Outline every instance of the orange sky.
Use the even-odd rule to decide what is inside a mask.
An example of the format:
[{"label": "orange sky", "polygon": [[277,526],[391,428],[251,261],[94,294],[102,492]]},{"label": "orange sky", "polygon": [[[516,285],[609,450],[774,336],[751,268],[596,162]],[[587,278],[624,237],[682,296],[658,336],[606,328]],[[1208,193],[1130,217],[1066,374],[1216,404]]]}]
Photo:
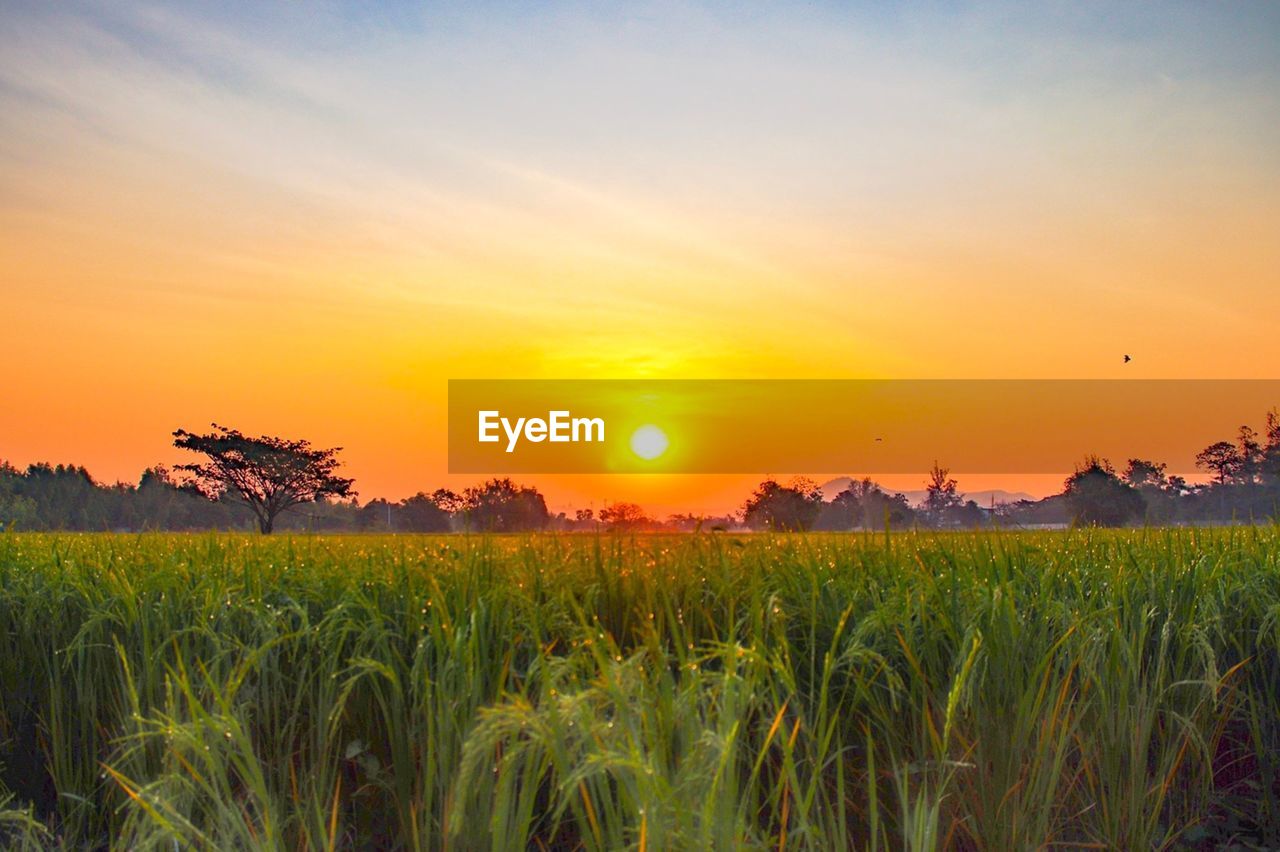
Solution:
[{"label": "orange sky", "polygon": [[[372,19],[344,6],[282,6],[237,19],[212,6],[121,5],[15,4],[0,32],[0,304],[6,356],[0,419],[0,459],[83,462],[100,480],[135,480],[146,464],[177,461],[168,433],[217,422],[339,446],[363,496],[400,496],[473,479],[445,474],[445,391],[448,378],[1275,377],[1280,358],[1280,70],[1277,7],[1068,8],[1054,13],[986,6],[929,13],[772,6],[737,15],[688,4],[628,7],[626,15],[571,5],[426,19],[408,10]],[[555,506],[629,497],[663,511],[736,506],[757,476],[541,479]],[[1062,479],[1012,480],[961,482],[1050,492]]]}]

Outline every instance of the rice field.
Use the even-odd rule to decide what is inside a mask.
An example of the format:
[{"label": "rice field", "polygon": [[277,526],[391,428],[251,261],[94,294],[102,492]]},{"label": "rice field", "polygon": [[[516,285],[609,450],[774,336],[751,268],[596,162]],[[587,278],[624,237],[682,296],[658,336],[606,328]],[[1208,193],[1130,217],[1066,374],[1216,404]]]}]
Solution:
[{"label": "rice field", "polygon": [[1280,846],[1280,528],[1190,530],[766,535],[259,537],[224,535],[2,534],[0,541],[0,842],[5,848],[218,849],[801,849],[1262,848]]}]

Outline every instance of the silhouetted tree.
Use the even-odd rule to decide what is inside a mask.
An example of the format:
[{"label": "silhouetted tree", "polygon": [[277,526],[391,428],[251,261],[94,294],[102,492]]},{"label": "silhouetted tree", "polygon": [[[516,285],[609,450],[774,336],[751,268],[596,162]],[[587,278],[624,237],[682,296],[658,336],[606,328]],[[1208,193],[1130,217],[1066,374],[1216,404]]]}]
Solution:
[{"label": "silhouetted tree", "polygon": [[119,497],[108,489],[98,486],[84,467],[71,465],[37,463],[28,466],[22,493],[34,502],[37,522],[42,529],[59,529],[104,531],[112,528],[109,507]]},{"label": "silhouetted tree", "polygon": [[957,481],[949,477],[949,470],[941,468],[936,459],[926,482],[926,494],[924,509],[935,523],[945,523],[952,519],[947,516],[962,504],[962,499],[957,490]]},{"label": "silhouetted tree", "polygon": [[869,527],[881,527],[886,525],[896,527],[912,525],[916,520],[916,513],[903,494],[888,494],[876,484],[875,487],[866,493],[861,500],[862,508],[863,524]]},{"label": "silhouetted tree", "polygon": [[35,501],[23,493],[24,477],[18,470],[6,462],[0,461],[0,530],[38,529],[38,518]]},{"label": "silhouetted tree", "polygon": [[375,498],[367,503],[356,512],[356,526],[358,530],[367,532],[372,531],[389,531],[396,528],[396,520],[393,516],[399,507],[384,498]]},{"label": "silhouetted tree", "polygon": [[1206,448],[1196,456],[1196,466],[1202,469],[1212,471],[1219,484],[1225,484],[1235,479],[1241,470],[1242,462],[1241,456],[1237,447],[1228,441],[1219,441]]},{"label": "silhouetted tree", "polygon": [[1117,476],[1113,466],[1106,460],[1090,455],[1065,482],[1065,494],[1074,522],[1078,524],[1104,526],[1119,526],[1141,517],[1144,510],[1144,502],[1140,494]]},{"label": "silhouetted tree", "polygon": [[823,504],[814,525],[815,529],[828,531],[851,530],[859,526],[863,521],[863,511],[862,500],[865,495],[878,487],[870,478],[859,480],[853,480],[830,501]]},{"label": "silhouetted tree", "polygon": [[1134,488],[1142,489],[1148,487],[1162,489],[1166,487],[1167,483],[1166,473],[1167,465],[1137,458],[1130,458],[1124,473],[1124,480]]},{"label": "silhouetted tree", "polygon": [[611,529],[635,529],[654,525],[654,521],[646,515],[642,507],[637,504],[628,502],[617,502],[603,508],[600,513],[600,521]]},{"label": "silhouetted tree", "polygon": [[421,492],[399,504],[399,508],[397,529],[409,532],[447,532],[451,529],[450,522],[451,512],[441,505],[437,497],[444,489],[440,489],[430,495]]},{"label": "silhouetted tree", "polygon": [[122,502],[129,506],[127,527],[134,529],[173,530],[228,529],[237,526],[237,520],[227,502],[215,503],[208,500],[192,486],[185,487],[175,479],[164,465],[156,465],[145,470],[136,489],[130,494],[121,494]]},{"label": "silhouetted tree", "polygon": [[981,526],[989,517],[975,500],[966,500],[960,505],[951,509],[949,514],[952,521],[962,527],[969,528]]},{"label": "silhouetted tree", "polygon": [[452,516],[461,510],[463,506],[463,501],[461,496],[450,489],[443,488],[439,488],[431,493],[430,498],[433,503],[443,511]]},{"label": "silhouetted tree", "polygon": [[736,519],[730,515],[713,516],[691,513],[678,513],[669,516],[665,524],[668,529],[684,532],[708,532],[728,530],[736,525]]},{"label": "silhouetted tree", "polygon": [[1237,439],[1237,449],[1239,457],[1239,468],[1237,476],[1240,480],[1246,483],[1255,483],[1262,472],[1263,454],[1263,447],[1259,440],[1256,432],[1250,427],[1243,424],[1239,429]]},{"label": "silhouetted tree", "polygon": [[783,486],[771,479],[763,481],[743,506],[744,524],[754,529],[770,529],[784,531],[803,531],[812,527],[821,509],[823,501],[821,489],[809,479],[797,478],[788,486]]},{"label": "silhouetted tree", "polygon": [[544,498],[535,488],[516,485],[510,478],[491,479],[479,487],[467,488],[462,497],[462,512],[469,528],[482,531],[505,532],[540,529],[546,526],[550,518]]},{"label": "silhouetted tree", "polygon": [[1261,471],[1264,482],[1280,483],[1280,410],[1274,408],[1266,413],[1266,422],[1263,446],[1261,456]]},{"label": "silhouetted tree", "polygon": [[1138,491],[1145,505],[1145,518],[1151,522],[1167,522],[1174,514],[1174,505],[1178,492],[1172,491],[1170,480],[1166,474],[1167,464],[1136,458],[1130,458],[1123,475],[1123,481]]},{"label": "silhouetted tree", "polygon": [[814,528],[821,530],[848,530],[860,527],[869,528],[881,528],[887,523],[891,526],[905,526],[916,522],[916,513],[904,495],[886,493],[880,485],[869,478],[853,480],[829,502],[823,504]]},{"label": "silhouetted tree", "polygon": [[235,493],[253,513],[263,534],[271,534],[278,514],[300,504],[319,501],[327,496],[346,497],[354,495],[353,480],[334,475],[340,464],[336,456],[341,448],[315,449],[306,440],[289,440],[271,436],[249,437],[215,423],[211,433],[196,434],[180,429],[174,432],[174,446],[204,455],[207,462],[183,465],[178,468],[192,475],[195,486],[210,500],[220,500],[229,491]]}]

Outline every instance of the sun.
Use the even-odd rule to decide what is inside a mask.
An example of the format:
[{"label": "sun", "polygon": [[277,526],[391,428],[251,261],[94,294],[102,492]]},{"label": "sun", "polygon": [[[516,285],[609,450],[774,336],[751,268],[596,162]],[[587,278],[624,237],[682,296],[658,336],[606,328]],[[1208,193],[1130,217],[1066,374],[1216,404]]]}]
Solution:
[{"label": "sun", "polygon": [[661,429],[653,425],[643,425],[635,430],[630,439],[630,447],[637,456],[645,460],[652,460],[662,455],[668,447],[669,443],[667,436]]}]

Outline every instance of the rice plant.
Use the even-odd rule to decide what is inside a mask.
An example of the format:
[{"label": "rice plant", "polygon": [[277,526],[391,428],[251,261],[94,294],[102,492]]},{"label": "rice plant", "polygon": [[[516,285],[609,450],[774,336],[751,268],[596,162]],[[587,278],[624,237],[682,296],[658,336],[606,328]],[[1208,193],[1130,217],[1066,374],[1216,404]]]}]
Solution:
[{"label": "rice plant", "polygon": [[215,849],[789,849],[1244,848],[1280,846],[1280,529],[1272,526],[1195,530],[766,535],[251,537],[228,535],[0,534],[0,843],[8,848]]}]

